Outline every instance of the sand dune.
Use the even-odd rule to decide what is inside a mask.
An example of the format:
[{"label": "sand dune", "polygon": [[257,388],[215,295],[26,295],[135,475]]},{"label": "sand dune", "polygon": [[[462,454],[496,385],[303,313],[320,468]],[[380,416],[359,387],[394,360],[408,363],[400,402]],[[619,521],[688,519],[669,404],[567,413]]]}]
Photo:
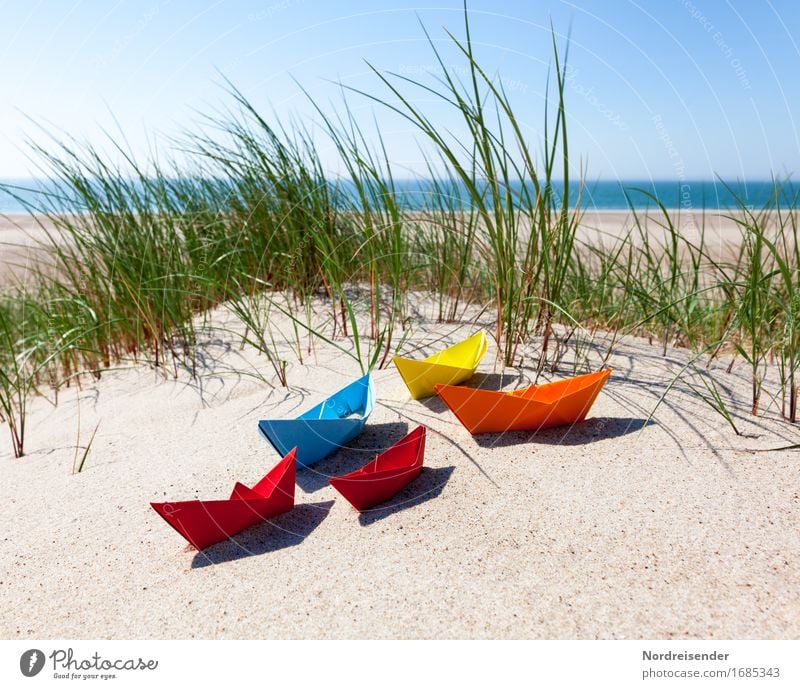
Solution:
[{"label": "sand dune", "polygon": [[[800,636],[800,469],[797,452],[753,452],[797,441],[796,430],[771,417],[753,422],[741,408],[737,422],[746,435],[738,438],[718,416],[679,385],[650,424],[645,421],[668,381],[689,353],[679,350],[661,351],[637,340],[625,340],[612,360],[613,375],[586,422],[572,428],[471,438],[437,398],[413,403],[394,368],[377,372],[378,403],[364,434],[352,445],[298,476],[297,509],[198,554],[149,508],[148,501],[224,497],[234,481],[255,482],[279,459],[258,435],[256,422],[265,416],[296,414],[360,373],[356,363],[321,344],[306,365],[291,364],[287,391],[248,374],[270,375],[267,360],[239,347],[229,332],[209,331],[201,350],[205,366],[199,379],[166,380],[144,368],[107,372],[96,385],[62,391],[57,408],[41,397],[33,401],[26,458],[13,460],[5,426],[0,426],[3,481],[0,517],[8,530],[0,545],[0,634],[5,638],[710,638],[795,638]],[[420,422],[430,427],[424,474],[386,507],[360,516],[327,485],[327,478],[358,467]],[[499,375],[492,347],[472,384],[511,388],[527,380],[528,370]],[[439,332],[453,341],[472,332],[474,326],[446,327],[421,322],[410,342],[430,352]],[[736,370],[719,378],[724,388],[747,398],[746,375]],[[84,446],[100,424],[83,473],[71,475],[77,445]],[[224,327],[228,317],[218,309],[212,324]]]}]

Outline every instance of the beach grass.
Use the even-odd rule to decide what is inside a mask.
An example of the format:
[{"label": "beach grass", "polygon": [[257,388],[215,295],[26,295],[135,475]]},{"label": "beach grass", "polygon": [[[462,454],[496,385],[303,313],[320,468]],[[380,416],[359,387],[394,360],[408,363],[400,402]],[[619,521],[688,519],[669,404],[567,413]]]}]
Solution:
[{"label": "beach grass", "polygon": [[[241,343],[265,355],[278,386],[290,386],[292,360],[280,343],[291,342],[293,357],[301,363],[317,342],[331,343],[365,370],[386,366],[408,337],[412,324],[409,294],[428,294],[439,321],[458,321],[472,304],[492,311],[501,366],[513,367],[532,357],[538,372],[569,373],[603,364],[621,336],[641,336],[658,343],[663,357],[675,345],[691,350],[691,365],[680,371],[690,390],[710,405],[738,433],[730,405],[719,392],[713,362],[746,363],[752,383],[751,414],[760,415],[774,408],[782,419],[796,423],[800,333],[800,286],[796,197],[787,198],[784,184],[775,179],[773,199],[761,209],[748,208],[741,195],[730,216],[740,229],[739,251],[723,255],[710,246],[702,226],[694,237],[682,236],[675,214],[650,195],[652,214],[629,207],[634,223],[627,233],[598,242],[580,239],[582,177],[573,180],[570,164],[565,86],[567,50],[553,41],[553,79],[542,117],[541,150],[533,149],[498,78],[487,73],[476,57],[465,10],[464,38],[448,35],[465,66],[466,80],[457,78],[423,27],[442,74],[430,83],[374,69],[376,92],[348,92],[340,111],[317,107],[319,129],[336,152],[344,175],[330,177],[318,152],[321,143],[304,124],[268,121],[241,92],[229,84],[230,109],[207,119],[201,130],[187,131],[179,143],[180,163],[156,155],[142,162],[112,139],[120,167],[96,149],[65,137],[31,147],[58,190],[25,203],[48,237],[52,266],[40,271],[34,286],[3,293],[0,307],[0,414],[10,430],[15,455],[23,455],[27,401],[33,393],[59,390],[124,362],[151,366],[165,376],[198,375],[197,337],[208,309],[224,304],[242,323]],[[427,194],[414,208],[405,202],[379,132],[373,136],[347,103],[349,98],[365,98],[410,122],[429,147]],[[455,109],[469,137],[457,137],[442,129],[414,96],[421,93]],[[606,357],[591,356],[589,344],[601,335]],[[778,387],[764,391],[772,369],[777,372]],[[278,320],[290,322],[289,332],[278,331]],[[569,203],[570,188],[578,187],[577,202]]]}]

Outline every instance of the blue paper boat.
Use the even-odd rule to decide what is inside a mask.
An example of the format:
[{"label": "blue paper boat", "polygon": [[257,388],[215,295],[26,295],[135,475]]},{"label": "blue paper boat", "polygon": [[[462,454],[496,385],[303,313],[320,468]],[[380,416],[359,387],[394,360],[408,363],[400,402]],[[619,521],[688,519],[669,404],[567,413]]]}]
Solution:
[{"label": "blue paper boat", "polygon": [[282,457],[296,445],[297,449],[297,464],[307,467],[321,460],[343,445],[360,435],[374,406],[376,393],[371,375],[367,374],[294,419],[259,420],[259,430]]}]

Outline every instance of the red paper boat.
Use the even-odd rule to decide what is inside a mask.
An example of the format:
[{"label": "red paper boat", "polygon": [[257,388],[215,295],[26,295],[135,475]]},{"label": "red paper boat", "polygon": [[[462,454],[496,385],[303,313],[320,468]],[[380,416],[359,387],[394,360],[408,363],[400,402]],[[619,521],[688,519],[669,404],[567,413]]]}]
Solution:
[{"label": "red paper boat", "polygon": [[295,447],[262,479],[252,489],[240,483],[236,482],[230,500],[193,500],[180,502],[150,503],[156,512],[188,541],[199,550],[226,539],[260,522],[290,510],[294,507],[294,493],[296,470]]},{"label": "red paper boat", "polygon": [[426,427],[420,426],[378,456],[374,460],[360,469],[348,474],[330,479],[330,484],[360,512],[388,500],[420,475],[422,470],[426,436]]}]

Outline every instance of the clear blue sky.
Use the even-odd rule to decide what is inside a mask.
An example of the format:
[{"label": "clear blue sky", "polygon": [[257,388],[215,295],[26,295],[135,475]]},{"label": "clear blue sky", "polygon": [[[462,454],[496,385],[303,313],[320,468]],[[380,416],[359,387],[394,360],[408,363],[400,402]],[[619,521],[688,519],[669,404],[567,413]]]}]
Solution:
[{"label": "clear blue sky", "polygon": [[[98,144],[103,128],[121,127],[134,151],[145,153],[154,132],[170,135],[192,125],[198,113],[225,106],[222,73],[267,113],[311,115],[293,77],[323,104],[338,99],[335,79],[358,88],[381,91],[363,61],[419,79],[435,62],[418,24],[418,16],[443,48],[449,65],[462,65],[454,51],[446,49],[443,26],[463,35],[460,0],[419,2],[348,0],[182,1],[178,0],[33,2],[29,0],[0,1],[0,177],[22,177],[32,172],[21,142],[23,135],[35,132],[26,116]],[[550,62],[549,21],[564,41],[571,25],[570,71],[567,98],[573,158],[586,160],[591,179],[708,179],[717,174],[727,178],[761,179],[800,171],[800,50],[800,4],[793,0],[545,0],[541,1],[471,0],[473,38],[480,61],[489,69],[498,71],[534,144],[540,136],[545,79]],[[374,111],[396,164],[420,172],[420,157],[410,128],[362,99],[353,98],[354,110],[371,118]],[[458,127],[447,109],[428,104],[441,126]]]}]

